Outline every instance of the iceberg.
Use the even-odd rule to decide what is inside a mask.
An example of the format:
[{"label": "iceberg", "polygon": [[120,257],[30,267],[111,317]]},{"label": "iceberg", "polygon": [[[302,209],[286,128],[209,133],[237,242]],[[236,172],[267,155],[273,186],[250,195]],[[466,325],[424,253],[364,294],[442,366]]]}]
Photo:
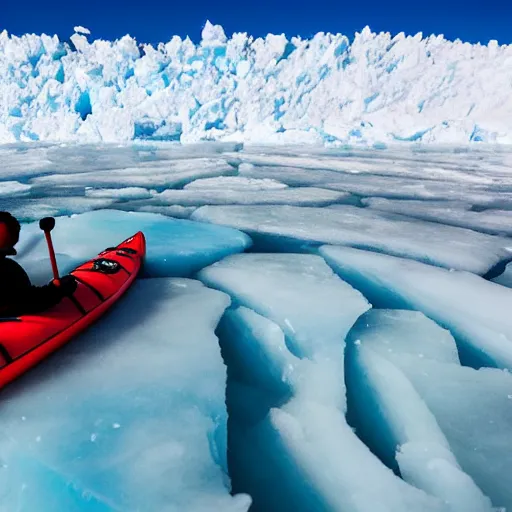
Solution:
[{"label": "iceberg", "polygon": [[452,271],[392,256],[345,247],[323,246],[319,252],[342,278],[364,294],[374,307],[419,310],[446,329],[450,330],[456,340],[460,359],[463,364],[477,368],[484,366],[512,369],[512,325],[509,312],[512,306],[512,290],[468,272]]},{"label": "iceberg", "polygon": [[229,419],[228,455],[234,491],[250,493],[256,510],[325,510],[382,511],[451,510],[442,501],[403,482],[381,463],[355,435],[345,420],[343,349],[345,336],[358,317],[369,309],[369,304],[360,294],[335,276],[318,255],[243,254],[231,256],[198,272],[199,280],[232,296],[232,306],[220,322],[217,332],[228,368],[227,403]]},{"label": "iceberg", "polygon": [[284,246],[290,246],[290,239],[300,249],[301,244],[311,248],[325,243],[344,245],[410,258],[451,269],[467,270],[479,274],[484,274],[501,261],[511,257],[512,244],[508,238],[491,236],[465,229],[425,222],[383,212],[347,205],[338,205],[334,208],[323,208],[280,206],[204,206],[193,212],[190,219],[228,226],[248,232],[255,241],[261,240],[264,249],[280,249]]},{"label": "iceberg", "polygon": [[[202,268],[230,254],[243,251],[251,245],[251,239],[242,232],[228,228],[191,222],[187,220],[175,219],[152,213],[138,213],[109,210],[99,210],[69,217],[60,217],[56,219],[56,227],[52,235],[61,274],[69,272],[79,264],[95,256],[106,248],[121,242],[139,230],[145,233],[148,247],[144,270],[146,276],[157,277],[189,277]],[[18,249],[20,262],[28,272],[35,285],[48,282],[52,277],[50,264],[47,254],[46,243],[37,222],[23,226]]]},{"label": "iceberg", "polygon": [[246,495],[231,496],[226,459],[226,410],[224,400],[226,372],[214,332],[215,326],[230,301],[229,297],[194,280],[159,278],[138,281],[114,310],[86,333],[70,343],[28,374],[4,390],[0,411],[0,510],[25,512],[58,510],[66,512],[136,510],[143,512],[185,510],[246,512],[252,500]]}]

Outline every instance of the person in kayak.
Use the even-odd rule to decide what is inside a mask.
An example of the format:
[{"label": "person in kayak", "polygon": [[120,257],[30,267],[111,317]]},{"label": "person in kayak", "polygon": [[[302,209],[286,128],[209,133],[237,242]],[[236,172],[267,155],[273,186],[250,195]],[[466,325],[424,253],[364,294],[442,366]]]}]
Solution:
[{"label": "person in kayak", "polygon": [[33,285],[24,269],[16,262],[7,256],[12,256],[17,254],[14,246],[18,243],[21,226],[17,219],[7,212],[0,212],[0,317],[12,317],[27,314],[34,314],[42,312],[58,304],[63,298],[72,296],[77,287],[77,283],[73,276],[69,275],[62,277],[58,286],[53,283],[38,287]]}]

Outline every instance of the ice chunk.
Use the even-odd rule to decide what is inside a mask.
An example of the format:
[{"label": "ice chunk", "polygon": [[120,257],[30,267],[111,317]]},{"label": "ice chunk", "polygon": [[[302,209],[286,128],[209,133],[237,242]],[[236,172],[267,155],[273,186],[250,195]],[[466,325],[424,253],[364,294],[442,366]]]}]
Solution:
[{"label": "ice chunk", "polygon": [[237,302],[246,306],[275,322],[285,332],[293,353],[300,357],[312,356],[320,353],[324,348],[329,354],[333,351],[341,360],[343,353],[342,347],[345,336],[359,315],[369,308],[369,304],[362,295],[337,277],[321,257],[315,255],[293,254],[241,254],[228,257],[200,271],[198,275],[203,282],[231,294]]},{"label": "ice chunk", "polygon": [[144,199],[153,197],[151,191],[140,187],[127,187],[125,188],[118,188],[108,189],[102,188],[98,189],[92,188],[87,188],[84,193],[87,197],[120,199],[124,200],[137,199]]},{"label": "ice chunk", "polygon": [[16,197],[28,195],[30,193],[31,185],[25,184],[20,183],[16,181],[0,181],[0,198],[9,197]]},{"label": "ice chunk", "polygon": [[198,179],[186,185],[183,189],[190,190],[188,189],[212,190],[223,189],[248,191],[269,190],[274,190],[287,188],[287,185],[276,180],[267,178],[261,179],[240,176],[226,177],[222,176],[222,177]]},{"label": "ice chunk", "polygon": [[512,245],[509,239],[487,235],[459,228],[414,220],[395,215],[347,205],[341,205],[331,209],[283,206],[206,206],[198,209],[191,215],[192,219],[230,226],[263,238],[268,248],[285,245],[288,240],[305,242],[315,246],[324,243],[344,245],[377,251],[410,258],[444,267],[470,271],[481,274],[485,273],[497,263],[511,255]]},{"label": "ice chunk", "polygon": [[9,198],[2,201],[2,209],[7,210],[21,222],[31,222],[47,216],[56,216],[78,214],[101,209],[108,208],[113,204],[115,200],[111,198],[91,198],[80,196],[64,196],[49,196],[38,198],[28,198],[22,197],[13,199]]},{"label": "ice chunk", "polygon": [[[135,213],[110,210],[104,210],[74,216],[58,218],[53,235],[55,249],[61,256],[61,273],[69,272],[78,264],[91,258],[106,248],[116,245],[139,230],[143,231],[147,240],[147,255],[145,265],[145,273],[150,276],[185,277],[190,276],[200,269],[230,254],[242,251],[250,245],[250,238],[243,233],[232,229],[174,219],[151,213]],[[34,281],[38,283],[45,282],[51,277],[51,268],[46,256],[47,252],[45,242],[37,222],[23,227],[19,244],[20,262],[27,270]]]},{"label": "ice chunk", "polygon": [[475,482],[486,495],[490,497],[494,505],[508,510],[512,508],[512,493],[509,476],[512,470],[512,449],[510,441],[510,434],[512,427],[512,377],[509,372],[486,368],[480,370],[428,361],[423,361],[421,369],[403,365],[402,369],[434,415],[462,469],[473,478]]},{"label": "ice chunk", "polygon": [[[281,328],[272,321],[243,306],[226,313],[217,330],[228,367],[227,403],[229,418],[229,462],[234,490],[249,492],[258,510],[293,510],[297,512],[308,512],[312,510],[350,510],[356,512],[371,512],[378,509],[386,512],[417,511],[447,511],[451,509],[438,500],[402,481],[380,462],[356,436],[345,420],[334,391],[341,383],[329,360],[316,357],[313,352],[322,345],[311,345],[312,358],[299,358],[290,353],[288,341]],[[276,280],[277,290],[282,290],[283,285],[292,290],[292,284],[285,278]],[[261,289],[259,303],[271,296]],[[296,286],[301,286],[302,277],[299,273],[296,277]],[[227,286],[227,279],[221,279],[222,285]],[[329,307],[329,300],[320,300]],[[317,329],[317,335],[322,336],[323,332]],[[308,316],[307,309],[299,309]]]},{"label": "ice chunk", "polygon": [[209,189],[203,188],[179,190],[167,190],[159,194],[155,198],[158,202],[190,206],[216,205],[231,204],[290,204],[310,206],[323,206],[343,201],[350,197],[349,194],[336,192],[317,188],[309,187],[307,188],[294,188],[254,190]]},{"label": "ice chunk", "polygon": [[331,183],[340,178],[338,173],[333,171],[318,169],[306,169],[298,167],[266,166],[257,166],[246,163],[239,164],[239,174],[247,179],[270,180],[278,181],[294,187],[303,186],[321,186],[326,183]]},{"label": "ice chunk", "polygon": [[392,361],[406,359],[413,364],[424,359],[434,360],[447,363],[460,364],[456,345],[452,335],[448,330],[442,328],[422,313],[417,311],[401,310],[373,309],[361,317],[350,333],[351,341],[360,340],[369,349]]},{"label": "ice chunk", "polygon": [[437,181],[422,179],[396,178],[387,176],[361,175],[340,175],[338,179],[330,183],[323,183],[324,188],[345,191],[364,196],[376,196],[386,198],[404,199],[447,200],[464,202],[476,205],[491,207],[498,207],[503,206],[512,207],[512,194],[495,189],[490,189],[483,185],[470,186],[463,182]]},{"label": "ice chunk", "polygon": [[[453,181],[447,180],[442,181],[432,179],[428,169],[418,175],[417,179],[413,179],[409,176],[416,173],[410,171],[405,178],[387,174],[400,174],[396,168],[396,163],[390,168],[378,159],[368,164],[367,168],[356,171],[352,174],[348,173],[348,169],[351,165],[358,166],[361,162],[355,160],[350,163],[341,158],[333,161],[333,167],[345,166],[347,172],[314,168],[308,169],[293,167],[240,165],[240,174],[249,177],[263,179],[267,178],[278,180],[291,186],[299,186],[312,185],[330,189],[344,191],[361,196],[377,196],[387,198],[412,199],[424,199],[429,201],[455,201],[471,207],[472,204],[484,206],[503,206],[512,207],[512,195],[496,188],[486,188],[485,184],[470,186],[467,181],[465,176]],[[376,175],[368,174],[369,168],[375,170]]]},{"label": "ice chunk", "polygon": [[401,148],[375,151],[368,147],[341,149],[330,149],[319,147],[309,147],[307,152],[298,153],[296,146],[271,151],[269,146],[260,148],[251,145],[246,147],[243,153],[231,156],[243,159],[243,173],[249,170],[249,165],[257,167],[250,172],[259,174],[259,167],[263,174],[276,170],[285,177],[288,169],[293,173],[299,169],[307,172],[321,170],[324,177],[331,176],[331,182],[344,181],[349,185],[369,187],[373,190],[387,191],[390,183],[396,186],[403,185],[407,189],[409,184],[415,189],[420,189],[440,191],[443,183],[447,182],[452,188],[455,183],[463,184],[488,185],[496,184],[495,190],[499,191],[499,185],[510,184],[506,166],[490,165],[491,154],[478,155],[471,152],[466,155],[460,153],[458,148],[453,153],[447,148],[440,149],[437,155],[435,146],[421,151],[414,148]]},{"label": "ice chunk", "polygon": [[[473,211],[468,211],[471,205],[466,203],[435,202],[434,204],[430,201],[405,201],[370,198],[362,202],[375,210],[392,212],[424,220],[437,222],[444,224],[466,228],[491,234],[508,236],[512,235],[512,210],[487,210],[479,212]],[[500,195],[496,199],[500,201]]]},{"label": "ice chunk", "polygon": [[75,174],[60,173],[37,177],[32,180],[36,186],[53,185],[74,185],[112,187],[177,187],[182,186],[195,179],[207,177],[236,174],[236,169],[222,159],[208,158],[189,160],[178,160],[164,164],[152,162],[150,166],[142,166],[126,168],[119,168],[82,172]]},{"label": "ice chunk", "polygon": [[455,343],[451,335],[419,312],[388,310],[371,310],[361,317],[350,332],[347,340],[346,371],[348,406],[348,415],[358,434],[372,450],[390,467],[399,472],[406,481],[448,502],[453,510],[466,511],[492,510],[490,500],[484,496],[473,480],[462,469],[434,416],[401,369],[427,374],[424,361],[435,361],[459,368]]},{"label": "ice chunk", "polygon": [[445,328],[450,330],[457,342],[461,362],[474,367],[487,366],[512,369],[512,323],[510,319],[510,313],[512,306],[512,290],[493,283],[471,273],[447,270],[396,257],[349,248],[326,246],[320,248],[320,253],[342,278],[364,293],[375,307],[413,309],[419,310]]},{"label": "ice chunk", "polygon": [[192,213],[196,210],[196,207],[186,207],[178,205],[166,206],[148,205],[141,206],[136,210],[143,212],[155,213],[168,216],[177,218],[188,219]]},{"label": "ice chunk", "polygon": [[226,413],[224,399],[226,372],[214,332],[215,326],[230,301],[225,294],[206,288],[196,281],[184,279],[150,279],[139,281],[114,310],[91,329],[4,391],[0,412],[0,458],[2,462],[0,485],[2,510],[29,512],[40,509],[42,502],[52,510],[81,511],[137,510],[144,512],[180,510],[245,512],[251,503],[247,496],[230,496],[226,462]]},{"label": "ice chunk", "polygon": [[74,29],[75,32],[78,33],[86,35],[90,35],[91,34],[90,30],[84,27],[80,26],[75,26]]},{"label": "ice chunk", "polygon": [[214,25],[208,20],[207,20],[202,32],[202,43],[205,44],[213,44],[211,43],[220,44],[225,43],[227,38],[221,25]]}]

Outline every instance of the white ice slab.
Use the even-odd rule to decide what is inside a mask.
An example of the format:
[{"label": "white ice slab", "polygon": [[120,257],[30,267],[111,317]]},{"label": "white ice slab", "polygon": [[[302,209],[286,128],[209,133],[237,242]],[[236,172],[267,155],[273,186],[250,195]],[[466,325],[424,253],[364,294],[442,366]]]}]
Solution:
[{"label": "white ice slab", "polygon": [[[391,200],[378,198],[363,199],[364,204],[375,210],[397,213],[410,217],[460,227],[491,234],[508,236],[512,235],[512,211],[506,210],[467,211],[471,205],[467,203],[446,202],[416,201]],[[500,196],[497,195],[498,202]]]},{"label": "white ice slab", "polygon": [[87,197],[100,198],[108,198],[125,200],[144,199],[152,198],[152,191],[141,187],[106,188],[95,188],[91,187],[85,189],[85,194]]},{"label": "white ice slab", "polygon": [[248,510],[250,499],[246,496],[230,496],[226,462],[226,412],[224,400],[226,370],[214,332],[215,326],[229,302],[227,295],[206,288],[196,281],[181,279],[152,279],[137,282],[116,308],[92,328],[3,392],[0,408],[0,458],[2,462],[0,482],[1,510],[24,512],[50,510],[67,512],[136,510],[143,512],[186,510],[201,512],[222,510],[240,512]]},{"label": "white ice slab", "polygon": [[53,185],[77,185],[112,188],[129,187],[179,187],[199,178],[225,175],[229,176],[236,173],[235,168],[228,164],[226,160],[213,158],[198,158],[190,160],[177,160],[163,163],[153,162],[147,166],[107,169],[68,174],[60,173],[37,177],[32,180],[33,184],[38,186]]},{"label": "white ice slab", "polygon": [[[487,485],[488,498],[474,481],[473,469],[462,464],[438,423],[436,417],[425,402],[408,377],[412,374],[422,374],[427,381],[446,382],[439,379],[435,364],[440,368],[450,368],[455,375],[460,369],[455,342],[449,333],[419,312],[381,309],[371,310],[361,317],[349,334],[346,369],[347,392],[349,401],[349,417],[358,434],[387,465],[398,471],[406,481],[450,503],[452,510],[465,511],[492,511],[490,498],[497,498],[496,494]],[[455,445],[464,441],[468,447],[480,445],[473,441],[478,433],[477,425],[468,429],[468,438],[451,438]],[[496,436],[487,440],[487,447],[493,446],[497,440]],[[454,410],[451,416],[451,421],[459,421],[458,413]],[[485,415],[485,404],[480,402],[479,408]],[[446,394],[450,394],[452,388],[445,388]],[[501,445],[505,452],[503,458],[507,458],[505,446]],[[468,397],[460,396],[460,400],[466,401]]]},{"label": "white ice slab", "polygon": [[[157,277],[188,277],[198,270],[230,254],[242,251],[251,245],[249,237],[240,231],[182,220],[174,219],[157,214],[124,212],[111,210],[103,210],[70,217],[58,217],[52,235],[61,273],[69,272],[77,265],[93,257],[106,248],[116,245],[140,230],[144,232],[147,240],[147,254],[144,267],[146,275]],[[23,227],[18,249],[20,262],[26,269],[35,284],[45,282],[51,278],[51,268],[47,255],[46,243],[37,222]]]},{"label": "white ice slab", "polygon": [[250,191],[283,189],[287,187],[287,185],[276,180],[266,178],[261,179],[239,176],[226,177],[222,177],[198,179],[186,185],[183,189],[190,190],[188,189],[215,190],[222,189]]},{"label": "white ice slab", "polygon": [[206,206],[198,209],[192,214],[191,219],[229,226],[266,237],[269,242],[285,237],[289,239],[310,242],[314,244],[327,243],[363,248],[410,258],[444,267],[471,271],[483,275],[498,262],[512,255],[512,242],[506,238],[495,237],[459,228],[414,220],[383,212],[379,212],[347,205],[340,205],[331,209],[284,206]]},{"label": "white ice slab", "polygon": [[384,510],[449,510],[441,502],[406,484],[394,475],[360,442],[346,422],[343,413],[343,339],[352,322],[369,307],[363,297],[337,278],[313,255],[246,254],[230,257],[201,271],[198,276],[203,282],[230,293],[237,308],[227,313],[217,330],[229,368],[227,397],[230,419],[230,462],[236,477],[235,486],[249,489],[258,507],[264,510],[334,510],[373,511],[377,506]]},{"label": "white ice slab", "polygon": [[203,188],[178,190],[167,190],[155,196],[155,200],[162,203],[191,206],[235,204],[239,205],[280,204],[312,206],[324,206],[347,200],[350,194],[323,189],[310,187],[302,188],[267,189],[259,190],[234,190],[227,188],[220,189],[216,188],[212,189]]},{"label": "white ice slab", "polygon": [[341,277],[363,292],[370,302],[377,307],[412,309],[421,311],[451,332],[457,341],[461,361],[474,367],[489,366],[512,369],[512,324],[510,313],[512,306],[512,290],[486,280],[471,273],[447,270],[395,257],[343,247],[324,246],[319,251]]}]

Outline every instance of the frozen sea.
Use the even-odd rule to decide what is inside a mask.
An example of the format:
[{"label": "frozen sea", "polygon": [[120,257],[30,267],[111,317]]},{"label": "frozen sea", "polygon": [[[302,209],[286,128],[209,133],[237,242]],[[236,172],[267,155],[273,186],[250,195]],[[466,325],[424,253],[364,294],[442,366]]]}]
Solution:
[{"label": "frozen sea", "polygon": [[167,512],[182,511],[499,512],[512,511],[512,264],[512,150],[502,146],[390,146],[386,149],[260,146],[226,142],[195,143],[55,144],[34,142],[0,145],[0,206],[24,222],[17,258],[37,285],[51,280],[51,269],[37,221],[44,216],[56,216],[54,242],[61,274],[142,229],[149,245],[144,271],[127,295],[101,321],[0,393],[0,512]]}]

